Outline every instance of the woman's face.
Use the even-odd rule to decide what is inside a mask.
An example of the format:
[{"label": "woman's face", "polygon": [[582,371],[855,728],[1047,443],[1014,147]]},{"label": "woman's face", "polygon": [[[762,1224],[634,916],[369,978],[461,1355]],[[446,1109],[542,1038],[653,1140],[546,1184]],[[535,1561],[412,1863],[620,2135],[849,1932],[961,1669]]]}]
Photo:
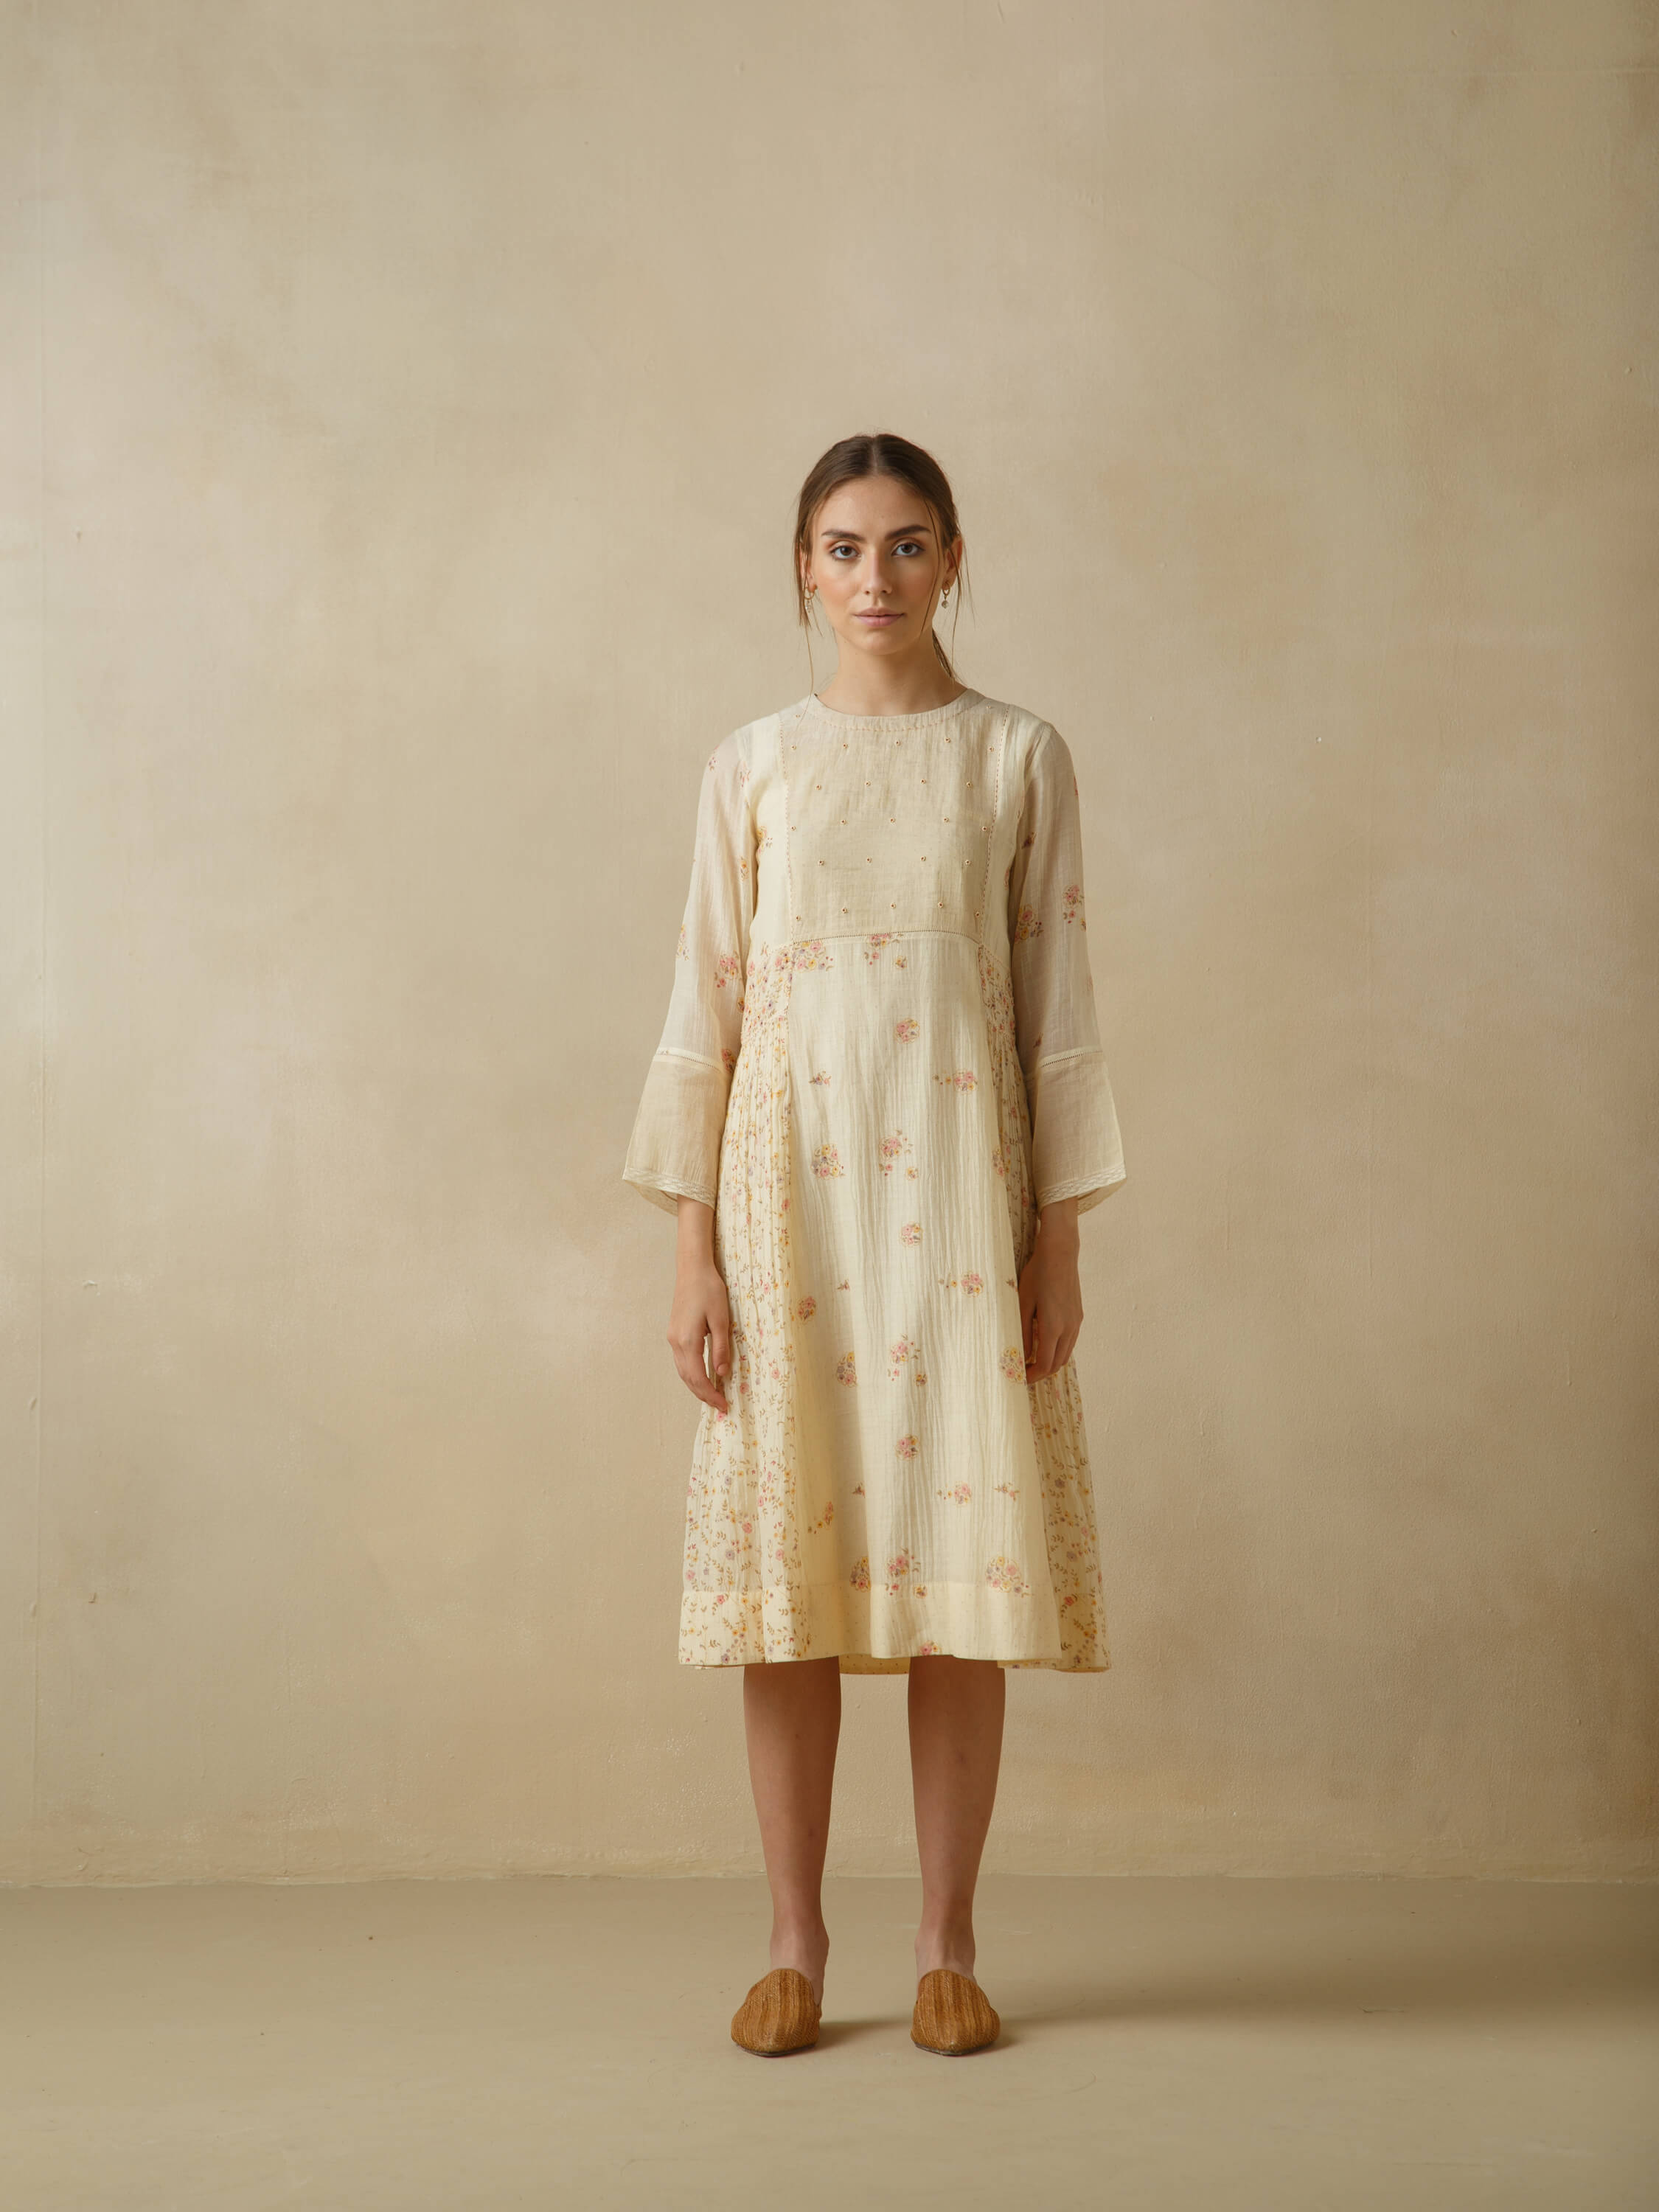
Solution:
[{"label": "woman's face", "polygon": [[931,629],[939,595],[953,580],[961,555],[962,539],[943,547],[926,501],[895,477],[876,476],[846,483],[828,495],[813,523],[811,542],[802,560],[805,584],[817,586],[817,598],[843,650],[898,659],[921,650],[932,659]]}]

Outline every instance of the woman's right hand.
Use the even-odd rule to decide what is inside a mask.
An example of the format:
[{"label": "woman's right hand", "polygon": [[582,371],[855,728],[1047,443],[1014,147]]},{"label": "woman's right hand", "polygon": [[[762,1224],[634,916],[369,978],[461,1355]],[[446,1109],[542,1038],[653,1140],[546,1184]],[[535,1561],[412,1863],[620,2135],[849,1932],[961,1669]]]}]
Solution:
[{"label": "woman's right hand", "polygon": [[[722,1419],[729,1410],[720,1378],[729,1376],[731,1364],[731,1327],[727,1290],[713,1257],[713,1208],[699,1201],[681,1195],[678,1203],[678,1231],[675,1285],[667,1338],[680,1378],[698,1399],[714,1407]],[[710,1347],[705,1366],[704,1341]]]}]

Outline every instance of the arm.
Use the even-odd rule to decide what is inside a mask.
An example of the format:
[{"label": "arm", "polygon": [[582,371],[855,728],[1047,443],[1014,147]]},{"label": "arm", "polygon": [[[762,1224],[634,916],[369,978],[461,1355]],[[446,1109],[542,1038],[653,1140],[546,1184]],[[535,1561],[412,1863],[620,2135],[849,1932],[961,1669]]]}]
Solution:
[{"label": "arm", "polygon": [[1017,1046],[1031,1113],[1033,1177],[1039,1232],[1018,1285],[1028,1382],[1062,1368],[1072,1356],[1083,1317],[1079,1266],[1079,1214],[1101,1201],[1126,1178],[1115,1104],[1097,1027],[1085,924],[1081,831],[1077,784],[1069,750],[1057,732],[1045,726],[1034,747],[1009,886],[1009,932]]},{"label": "arm", "polygon": [[675,1285],[667,1335],[678,1371],[694,1395],[724,1415],[728,1409],[720,1378],[731,1372],[731,1326],[726,1290],[714,1261],[713,1238],[720,1150],[731,1081],[741,1042],[744,994],[757,884],[754,825],[748,802],[750,770],[737,732],[719,745],[706,765],[700,792],[690,885],[677,947],[675,975],[661,1040],[648,1071],[623,1167],[623,1179],[651,1202],[678,1216]]},{"label": "arm", "polygon": [[1045,726],[1034,747],[1009,884],[1009,935],[1018,1054],[1025,1077],[1031,1116],[1035,1197],[1040,1212],[1059,1200],[1075,1199],[1079,1214],[1102,1201],[1127,1178],[1115,1106],[1097,1025],[1085,913],[1082,838],[1077,784],[1070,750],[1057,732]]},{"label": "arm", "polygon": [[747,760],[736,732],[724,739],[708,760],[700,790],[690,885],[677,947],[673,984],[659,1044],[651,1063],[630,1138],[622,1178],[665,1211],[679,1212],[684,1197],[712,1210],[716,1200],[720,1152],[731,1079],[740,1045],[744,984],[755,901],[756,860]]}]

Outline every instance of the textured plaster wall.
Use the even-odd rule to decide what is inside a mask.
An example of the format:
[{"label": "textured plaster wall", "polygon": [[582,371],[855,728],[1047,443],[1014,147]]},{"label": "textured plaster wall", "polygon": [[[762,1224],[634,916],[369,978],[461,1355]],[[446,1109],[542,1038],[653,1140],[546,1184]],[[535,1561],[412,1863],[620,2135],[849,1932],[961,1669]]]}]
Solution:
[{"label": "textured plaster wall", "polygon": [[[1079,763],[1098,994],[1130,1179],[1084,1226],[1082,1375],[1095,1459],[1114,1669],[1093,1679],[1012,1675],[994,1868],[1626,1874],[1651,1869],[1655,1783],[1656,347],[1659,18],[1640,6],[921,1],[886,9],[340,0],[217,5],[40,0],[3,8],[0,905],[0,1878],[49,1882],[758,1866],[737,1677],[676,1667],[682,1495],[696,1413],[665,1347],[673,1229],[618,1181],[628,1129],[667,1000],[701,765],[720,735],[807,689],[787,592],[789,502],[806,464],[849,428],[894,426],[935,447],[958,488],[977,595],[957,641],[967,679],[1051,717]],[[913,1865],[902,1680],[848,1680],[832,1867]]]}]

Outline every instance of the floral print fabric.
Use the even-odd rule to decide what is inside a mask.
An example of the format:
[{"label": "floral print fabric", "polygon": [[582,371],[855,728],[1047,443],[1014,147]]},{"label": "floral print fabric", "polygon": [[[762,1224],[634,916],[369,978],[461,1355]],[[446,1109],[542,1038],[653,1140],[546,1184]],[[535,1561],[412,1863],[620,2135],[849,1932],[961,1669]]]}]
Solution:
[{"label": "floral print fabric", "polygon": [[812,697],[730,734],[708,759],[668,1014],[631,1133],[623,1179],[665,1210],[686,1193],[714,1207],[714,1254],[731,1302],[733,1354],[726,1415],[701,1407],[687,1495],[679,1658],[702,1666],[839,1655],[843,1672],[900,1672],[930,1651],[1085,1672],[1108,1667],[1091,1474],[1075,1364],[1026,1384],[1017,1291],[1044,1202],[1073,1194],[1086,1212],[1126,1179],[1115,1109],[1097,1027],[1087,945],[1078,788],[1068,748],[1050,724],[970,690],[945,708],[894,718],[843,716]]}]

